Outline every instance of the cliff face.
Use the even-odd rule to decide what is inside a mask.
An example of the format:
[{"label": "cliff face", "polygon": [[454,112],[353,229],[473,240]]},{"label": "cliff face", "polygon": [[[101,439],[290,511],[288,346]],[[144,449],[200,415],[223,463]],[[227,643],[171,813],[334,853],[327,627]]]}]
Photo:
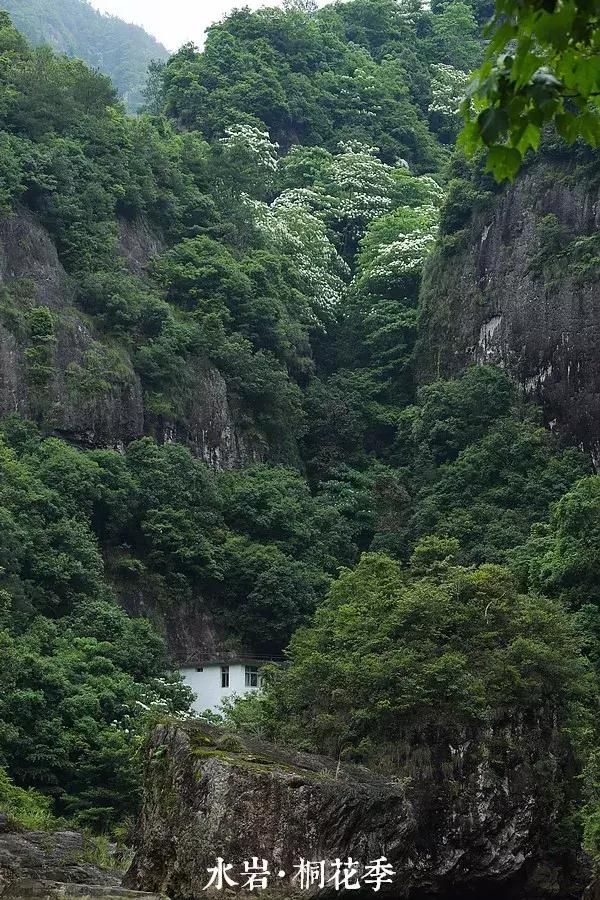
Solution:
[{"label": "cliff face", "polygon": [[189,368],[184,412],[177,421],[146,413],[146,431],[155,435],[159,443],[178,442],[186,444],[195,455],[212,467],[219,470],[239,467],[263,460],[267,453],[267,445],[256,436],[251,436],[238,425],[241,412],[233,408],[228,396],[226,383],[219,370],[205,361],[200,360]]},{"label": "cliff face", "polygon": [[572,163],[561,165],[544,161],[536,163],[475,217],[455,249],[443,242],[432,259],[424,278],[422,301],[422,333],[417,360],[418,378],[422,382],[454,374],[470,363],[497,363],[507,368],[525,393],[541,402],[546,423],[566,438],[575,440],[590,450],[598,463],[600,452],[600,358],[597,351],[600,340],[600,224],[600,189],[577,176]]},{"label": "cliff face", "polygon": [[176,598],[164,594],[160,581],[150,575],[134,578],[124,578],[118,571],[118,555],[106,560],[106,572],[120,604],[130,616],[148,618],[165,640],[170,659],[177,666],[194,657],[215,657],[224,653],[227,647],[227,636],[218,616],[212,612],[206,597],[199,595],[185,596],[179,593]]},{"label": "cliff face", "polygon": [[[0,416],[13,412],[45,422],[52,430],[78,443],[89,446],[118,446],[143,433],[143,410],[141,386],[127,358],[119,358],[118,374],[110,381],[102,377],[102,370],[109,368],[106,348],[97,341],[87,321],[74,307],[74,289],[59,261],[55,247],[46,232],[29,214],[22,213],[0,221],[0,289],[3,293],[3,314],[0,326]],[[36,307],[47,307],[52,313],[52,333],[44,335],[41,349],[48,353],[42,377],[32,369],[31,352],[40,349],[40,341],[30,333],[28,318]]]},{"label": "cliff face", "polygon": [[[266,859],[273,874],[269,882],[269,894],[291,898],[307,893],[292,876],[300,859],[325,861],[328,878],[332,861],[351,857],[363,865],[384,855],[396,871],[392,883],[382,883],[380,894],[422,900],[437,897],[451,898],[484,897],[523,900],[581,897],[583,886],[563,859],[560,866],[548,851],[545,836],[559,813],[561,742],[551,725],[519,723],[460,745],[431,747],[431,760],[421,767],[386,778],[360,767],[340,766],[335,760],[282,750],[258,741],[222,735],[196,725],[157,727],[148,748],[144,805],[137,831],[137,851],[125,883],[138,889],[169,892],[176,900],[218,895],[218,891],[203,891],[218,856],[234,866],[230,876],[243,883],[243,862],[255,856]],[[335,896],[334,888],[313,885],[310,896]],[[352,893],[357,898],[371,895],[372,887],[363,885]]]},{"label": "cliff face", "polygon": [[[161,442],[177,440],[188,444],[196,455],[215,468],[231,468],[264,458],[266,448],[257,437],[250,437],[239,424],[240,416],[230,403],[226,383],[216,367],[200,359],[190,373],[192,383],[186,408],[178,421],[166,421],[145,408],[142,386],[125,349],[102,341],[84,314],[75,305],[73,284],[61,265],[49,235],[29,213],[22,211],[0,221],[0,417],[15,412],[44,424],[54,432],[81,446],[120,448],[144,434],[151,434]],[[143,222],[120,223],[119,249],[132,273],[142,274],[150,258],[162,249],[160,243]],[[32,310],[43,306],[51,310],[51,330],[40,338],[31,327]],[[35,366],[36,354],[43,354],[43,369]]]}]

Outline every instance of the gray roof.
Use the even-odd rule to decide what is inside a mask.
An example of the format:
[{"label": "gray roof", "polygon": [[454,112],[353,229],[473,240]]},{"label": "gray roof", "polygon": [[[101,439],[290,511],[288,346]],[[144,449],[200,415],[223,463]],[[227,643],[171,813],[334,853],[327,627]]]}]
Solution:
[{"label": "gray roof", "polygon": [[240,664],[258,666],[263,666],[269,663],[281,663],[285,661],[285,656],[266,656],[262,655],[225,653],[212,655],[198,653],[189,656],[184,660],[177,663],[179,668],[194,668],[221,665],[233,665]]}]

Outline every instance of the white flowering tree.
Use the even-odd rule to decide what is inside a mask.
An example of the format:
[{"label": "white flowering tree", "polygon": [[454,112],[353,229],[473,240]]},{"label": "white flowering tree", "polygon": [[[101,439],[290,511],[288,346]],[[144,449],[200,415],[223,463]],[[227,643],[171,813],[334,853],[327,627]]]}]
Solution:
[{"label": "white flowering tree", "polygon": [[272,141],[268,132],[260,128],[246,124],[238,124],[228,128],[224,137],[220,139],[221,154],[219,162],[239,191],[244,191],[254,196],[263,196],[271,189],[278,166],[278,144]]},{"label": "white flowering tree", "polygon": [[344,244],[346,251],[353,249],[368,224],[373,220],[391,210],[394,205],[394,169],[377,158],[375,148],[355,142],[348,142],[339,146],[340,153],[333,158],[329,171],[325,173],[325,182],[323,186],[328,197],[330,213],[330,224],[344,236]]},{"label": "white flowering tree", "polygon": [[307,306],[306,311],[309,320],[325,324],[342,301],[349,279],[349,270],[330,239],[323,218],[315,211],[319,204],[319,197],[313,191],[285,191],[273,204],[247,200],[253,206],[256,225],[263,234],[266,244],[283,253],[294,263],[298,276],[298,287],[306,299]]},{"label": "white flowering tree", "polygon": [[279,159],[277,147],[264,132],[246,124],[230,128],[222,143],[225,153],[238,160],[252,161],[253,171],[264,181],[272,177],[286,188],[270,203],[258,198],[258,192],[245,194],[245,204],[252,208],[254,220],[267,245],[293,261],[298,277],[298,289],[306,300],[308,318],[326,324],[347,294],[351,263],[358,262],[352,290],[355,297],[370,295],[412,298],[421,272],[423,262],[435,239],[440,206],[444,198],[443,189],[431,176],[414,176],[402,159],[392,166],[379,160],[376,149],[359,142],[341,143],[337,154],[333,155],[318,148],[293,150],[285,159]]},{"label": "white flowering tree", "polygon": [[455,136],[461,121],[460,108],[464,99],[469,79],[468,74],[448,64],[440,63],[431,66],[431,82],[432,100],[428,108],[432,125],[438,130],[445,128]]},{"label": "white flowering tree", "polygon": [[[401,159],[393,166],[379,160],[376,149],[355,141],[339,144],[339,154],[321,157],[315,167],[316,157],[312,160],[312,185],[298,189],[290,189],[284,193],[293,202],[302,205],[324,221],[331,231],[340,236],[338,244],[345,259],[351,261],[357,251],[360,240],[373,222],[400,207],[440,206],[443,200],[443,190],[435,180],[428,176],[415,177],[411,174],[405,161]],[[284,164],[284,168],[293,169],[294,159]]]},{"label": "white flowering tree", "polygon": [[157,677],[146,683],[136,683],[137,698],[120,708],[119,717],[111,721],[111,727],[129,737],[138,746],[147,734],[148,728],[166,717],[184,722],[196,717],[192,707],[194,695],[178,673],[166,678]]},{"label": "white flowering tree", "polygon": [[350,332],[361,336],[371,355],[371,369],[378,372],[387,383],[393,386],[401,378],[410,356],[416,333],[418,288],[424,263],[436,240],[443,192],[437,182],[427,176],[416,177],[404,170],[395,174],[399,190],[396,196],[408,202],[370,222],[360,243],[356,273],[349,292],[348,319]]},{"label": "white flowering tree", "polygon": [[308,15],[314,14],[318,8],[317,0],[284,0],[283,6],[286,11],[292,11],[301,12]]},{"label": "white flowering tree", "polygon": [[439,220],[439,208],[431,204],[417,207],[403,206],[373,222],[361,243],[357,273],[353,286],[358,291],[387,295],[391,292],[400,298],[413,295],[426,258],[436,240]]}]

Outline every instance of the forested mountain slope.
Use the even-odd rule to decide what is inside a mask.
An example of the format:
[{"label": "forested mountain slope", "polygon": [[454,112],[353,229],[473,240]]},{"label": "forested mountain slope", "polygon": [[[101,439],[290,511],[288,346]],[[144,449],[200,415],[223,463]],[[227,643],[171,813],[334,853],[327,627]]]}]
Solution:
[{"label": "forested mountain slope", "polygon": [[138,26],[127,23],[116,17],[102,14],[96,10],[85,0],[2,0],[0,7],[8,12],[19,31],[34,45],[48,45],[58,52],[82,60],[110,77],[130,111],[137,111],[143,102],[143,94],[150,62],[166,60],[168,53],[164,46]]},{"label": "forested mountain slope", "polygon": [[[394,771],[405,760],[430,759],[454,772],[449,748],[466,734],[481,735],[490,722],[504,736],[507,720],[533,721],[542,706],[568,739],[565,753],[589,762],[585,816],[573,817],[581,785],[565,766],[540,799],[564,825],[571,850],[585,820],[590,847],[594,844],[593,696],[600,635],[594,542],[600,526],[597,481],[586,452],[560,444],[504,370],[480,365],[418,388],[415,348],[436,295],[431,279],[419,319],[422,268],[457,205],[451,169],[459,96],[480,53],[479,23],[486,9],[458,0],[424,9],[408,0],[351,0],[310,14],[301,9],[238,11],[210,31],[204,52],[187,45],[154,75],[148,115],[127,118],[109,81],[82,63],[29,47],[4,14],[0,18],[0,519],[0,762],[19,786],[43,789],[60,815],[111,831],[138,807],[140,771],[136,755],[149,721],[165,710],[185,716],[189,697],[166,673],[165,646],[147,621],[125,615],[122,606],[165,627],[176,654],[196,649],[281,653],[292,637],[289,666],[266,697],[233,711],[231,720],[271,736]],[[535,758],[551,768],[554,748],[542,737]],[[470,210],[478,198],[465,185],[457,206]],[[477,187],[493,200],[493,183],[482,176]],[[559,838],[544,831],[545,846]]]},{"label": "forested mountain slope", "polygon": [[[208,461],[222,447],[223,465],[261,457],[296,459],[299,393],[311,377],[327,323],[335,320],[353,275],[361,273],[351,297],[358,319],[378,264],[397,235],[415,235],[412,268],[398,274],[408,301],[399,337],[410,345],[420,261],[433,235],[442,192],[439,179],[415,177],[424,169],[436,170],[449,152],[442,142],[456,131],[455,103],[466,74],[444,62],[467,29],[472,63],[477,53],[476,22],[469,6],[456,2],[436,16],[414,9],[402,14],[393,3],[380,3],[372,29],[357,29],[366,14],[359,3],[356,12],[357,42],[347,43],[352,23],[346,4],[313,17],[292,11],[240,12],[212,31],[203,54],[186,47],[170,61],[153,102],[166,109],[169,119],[129,121],[115,109],[110,85],[75,62],[61,61],[44,50],[31,52],[8,34],[5,73],[10,95],[6,112],[4,201],[7,208],[18,202],[37,218],[7,221],[5,241],[16,288],[32,293],[37,305],[66,308],[55,316],[56,365],[46,365],[36,393],[23,356],[17,368],[18,382],[2,400],[2,406],[32,413],[85,445],[119,444],[146,431],[187,441]],[[300,128],[300,115],[315,140],[324,108],[343,104],[344,128],[333,141],[331,119],[327,147],[299,147],[283,158],[252,101],[252,124],[238,106],[245,96],[237,65],[256,68],[267,45],[275,62],[282,54],[293,63],[292,49],[300,42],[328,63],[329,77],[321,84],[320,69],[301,76],[281,60],[278,94],[287,94],[277,136],[285,142]],[[199,67],[209,69],[210,97],[221,106],[210,129],[190,130],[179,114],[208,92],[193,72]],[[419,44],[419,81],[414,83],[413,57],[404,65],[379,52],[384,36],[413,50]],[[220,430],[196,401],[208,372],[214,388],[208,412],[222,408]],[[277,71],[273,64],[254,73],[250,84],[269,98]],[[389,212],[359,257],[358,244],[367,226]],[[306,93],[307,78],[316,102],[297,114],[292,104]],[[61,271],[35,222],[45,227],[57,249]],[[244,29],[247,22],[263,35],[258,50]],[[28,349],[11,328],[15,355]],[[32,251],[16,257],[26,233]],[[223,43],[233,47],[230,61],[218,48]],[[378,146],[389,146],[390,161],[380,157]],[[225,390],[211,366],[216,366],[228,385]],[[375,113],[372,92],[383,92]],[[394,119],[380,119],[391,103]],[[149,278],[139,276],[153,257]],[[55,279],[35,275],[51,268]],[[263,109],[267,120],[274,100]]]},{"label": "forested mountain slope", "polygon": [[[360,142],[385,130],[364,129],[361,84],[371,85],[380,65],[365,47],[345,50],[346,6],[338,19],[319,21],[296,13],[239,14],[222,26],[220,39],[230,44],[235,23],[255,22],[278,45],[304,38],[324,48],[335,38],[336,53],[348,53],[344,75],[327,88],[355,111],[340,146],[302,148],[283,158],[262,124],[237,123],[235,105],[209,144],[201,131],[175,129],[168,117],[128,119],[119,109],[113,88],[104,77],[45,49],[31,50],[3,15],[0,29],[3,103],[0,199],[2,204],[1,407],[4,415],[3,526],[5,604],[2,696],[22,696],[18,709],[2,704],[3,761],[20,784],[42,786],[57,799],[57,808],[98,824],[114,821],[134,799],[135,764],[126,747],[135,742],[146,697],[181,706],[180,694],[154,680],[164,667],[152,633],[114,608],[115,588],[133,608],[141,594],[150,612],[191,608],[202,622],[210,615],[228,644],[279,650],[316,605],[340,563],[352,564],[360,547],[369,544],[378,516],[370,500],[379,471],[344,471],[315,495],[299,470],[305,455],[316,480],[327,461],[307,422],[329,415],[322,403],[335,395],[316,378],[320,357],[331,360],[331,339],[353,275],[360,271],[363,286],[352,292],[357,328],[377,279],[377,261],[396,238],[405,239],[415,256],[397,275],[405,299],[397,325],[398,355],[390,364],[402,381],[412,340],[420,261],[432,238],[442,193],[438,179],[416,174],[448,154],[441,142],[455,126],[452,108],[456,72],[436,67],[446,51],[433,41],[422,72],[420,105],[409,96],[408,75],[398,71],[391,89],[402,97],[404,113],[386,128],[418,120],[422,142],[413,151],[415,172]],[[360,464],[379,427],[365,431],[367,410],[349,410],[347,460]],[[435,32],[435,15],[415,11],[398,21],[406,39]],[[259,466],[219,476],[195,459],[177,438],[218,469],[265,458],[292,468]],[[450,108],[427,112],[434,85],[450,74]],[[188,48],[175,58],[168,76],[169,105],[177,101],[172,77],[177,66],[204,58]],[[348,377],[375,412],[367,372]],[[101,656],[108,695],[99,707],[94,677]],[[463,16],[476,29],[470,8],[458,3],[458,25],[447,27],[458,41]],[[378,217],[381,222],[358,259],[358,241]],[[219,64],[233,91],[239,80],[224,57]],[[54,433],[90,450],[84,453],[46,435]],[[271,74],[266,70],[254,82],[268,93]],[[103,781],[103,760],[112,762],[112,784]],[[387,18],[396,16],[396,4],[380,5]],[[390,433],[390,414],[383,410],[383,435]],[[153,435],[165,446],[133,439]],[[16,662],[29,651],[31,666]]]}]

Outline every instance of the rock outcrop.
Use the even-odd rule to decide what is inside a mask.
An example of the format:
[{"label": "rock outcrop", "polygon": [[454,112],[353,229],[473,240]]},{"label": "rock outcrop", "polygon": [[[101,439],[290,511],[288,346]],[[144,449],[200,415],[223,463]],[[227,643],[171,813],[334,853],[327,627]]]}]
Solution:
[{"label": "rock outcrop", "polygon": [[93,862],[95,848],[92,842],[80,833],[71,831],[47,832],[27,832],[12,826],[4,815],[0,812],[0,899],[5,900],[57,900],[61,898],[91,898],[101,897],[107,900],[161,900],[156,894],[133,892],[121,886],[121,875],[115,870],[108,870]]},{"label": "rock outcrop", "polygon": [[[201,358],[185,372],[186,389],[178,418],[160,416],[146,406],[142,386],[126,348],[107,343],[95,332],[91,321],[76,306],[74,285],[62,266],[50,236],[30,212],[21,210],[0,220],[0,418],[13,412],[38,421],[47,429],[82,447],[120,448],[144,434],[152,435],[160,442],[181,441],[210,466],[220,469],[233,468],[266,458],[267,448],[259,436],[240,426],[244,415],[232,405],[224,379],[216,367]],[[161,251],[162,244],[143,221],[119,222],[119,250],[131,272],[142,276],[152,257]],[[30,356],[37,349],[29,327],[29,316],[38,306],[51,310],[52,333],[45,336],[42,348],[46,356],[43,378],[34,377]]]},{"label": "rock outcrop", "polygon": [[431,260],[425,275],[422,296],[422,335],[416,363],[420,382],[453,375],[470,363],[495,363],[505,366],[526,393],[542,403],[546,424],[570,441],[581,443],[599,461],[600,443],[600,247],[600,209],[599,184],[577,174],[573,157],[561,163],[541,158],[474,217],[457,246],[451,245],[456,235],[444,241]]},{"label": "rock outcrop", "polygon": [[[111,359],[106,348],[98,341],[89,324],[74,305],[74,286],[59,261],[56,249],[49,236],[30,213],[23,211],[0,221],[0,289],[3,293],[3,314],[0,320],[0,417],[14,412],[43,422],[56,433],[84,446],[119,447],[143,433],[143,405],[141,385],[126,354]],[[34,377],[28,356],[35,344],[28,330],[28,316],[35,307],[48,307],[52,316],[52,333],[46,336],[45,343],[48,353],[45,378]]]},{"label": "rock outcrop", "polygon": [[124,578],[118,569],[119,556],[112,556],[106,560],[106,571],[120,604],[131,617],[149,619],[160,634],[164,637],[170,659],[176,668],[194,657],[215,658],[224,653],[227,646],[227,635],[218,617],[212,613],[206,597],[196,593],[190,596],[177,596],[176,602],[164,594],[160,581],[151,575]]},{"label": "rock outcrop", "polygon": [[137,275],[143,275],[153,258],[165,250],[165,246],[161,237],[153,231],[143,219],[137,219],[133,222],[123,219],[118,220],[118,249],[130,272]]},{"label": "rock outcrop", "polygon": [[190,365],[188,372],[189,382],[186,388],[186,397],[183,410],[177,420],[146,413],[146,431],[155,435],[159,443],[178,442],[183,443],[190,447],[196,456],[217,470],[236,468],[264,460],[268,449],[264,442],[240,428],[238,423],[242,417],[239,410],[232,409],[225,380],[217,368],[201,360],[194,366]]},{"label": "rock outcrop", "polygon": [[[547,834],[558,814],[557,772],[552,772],[550,760],[559,765],[560,739],[549,726],[530,722],[454,747],[445,746],[408,770],[389,777],[313,755],[282,750],[252,739],[222,734],[196,724],[158,726],[148,747],[145,798],[138,829],[135,858],[124,883],[141,890],[167,891],[177,900],[220,895],[217,889],[204,890],[219,856],[233,867],[228,874],[240,885],[231,891],[245,893],[243,863],[256,857],[269,863],[268,894],[290,898],[307,894],[325,898],[338,893],[332,883],[303,890],[299,878],[293,879],[301,860],[323,861],[329,879],[334,861],[351,857],[363,867],[384,856],[395,871],[391,883],[382,883],[379,894],[413,900],[475,898],[514,900],[580,899],[586,880],[581,884],[565,860],[555,860],[547,850]],[[373,888],[362,882],[354,897],[370,896]]]}]

